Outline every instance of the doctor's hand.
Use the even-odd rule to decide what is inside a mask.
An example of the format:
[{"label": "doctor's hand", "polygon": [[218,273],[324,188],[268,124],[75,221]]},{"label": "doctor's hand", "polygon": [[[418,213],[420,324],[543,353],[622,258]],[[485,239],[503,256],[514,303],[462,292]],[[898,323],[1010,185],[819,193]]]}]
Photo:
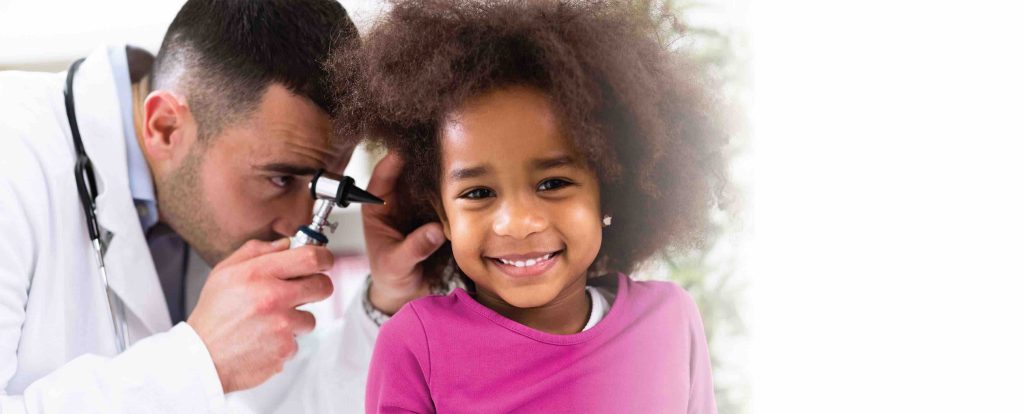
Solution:
[{"label": "doctor's hand", "polygon": [[314,316],[308,312],[297,310],[297,306],[325,299],[333,293],[333,283],[324,273],[333,265],[333,256],[325,247],[309,246],[288,250],[288,238],[272,242],[250,241],[216,266],[211,272],[194,309],[187,322],[203,340],[211,356],[225,393],[251,388],[260,384],[282,370],[284,363],[297,352],[295,336],[312,331],[315,324]]},{"label": "doctor's hand", "polygon": [[[394,314],[403,305],[409,301],[428,294],[429,290],[423,279],[421,261],[427,258],[444,243],[445,237],[440,223],[427,223],[406,236],[391,226],[389,219],[393,205],[377,205],[363,204],[361,208],[367,252],[370,263],[372,282],[370,293],[370,302],[377,308],[387,314]],[[394,192],[395,184],[402,170],[403,163],[395,154],[389,154],[377,164],[367,187],[368,191],[386,200],[391,199]]]}]

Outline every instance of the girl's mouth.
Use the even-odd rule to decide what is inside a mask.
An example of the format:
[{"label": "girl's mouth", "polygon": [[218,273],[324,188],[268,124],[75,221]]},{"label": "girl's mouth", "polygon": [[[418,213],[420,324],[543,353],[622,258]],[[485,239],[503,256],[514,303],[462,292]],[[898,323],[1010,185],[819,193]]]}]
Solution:
[{"label": "girl's mouth", "polygon": [[508,275],[516,277],[531,276],[540,275],[552,267],[564,250],[554,251],[556,252],[542,253],[530,253],[522,255],[505,255],[498,257],[487,257],[487,259],[492,261],[498,268]]}]

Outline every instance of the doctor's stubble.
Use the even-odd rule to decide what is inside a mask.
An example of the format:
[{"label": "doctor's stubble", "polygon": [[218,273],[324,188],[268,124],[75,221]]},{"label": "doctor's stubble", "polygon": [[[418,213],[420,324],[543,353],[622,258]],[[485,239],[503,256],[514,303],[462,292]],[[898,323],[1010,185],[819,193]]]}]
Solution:
[{"label": "doctor's stubble", "polygon": [[211,145],[208,140],[196,140],[179,166],[158,183],[158,189],[163,190],[158,207],[162,218],[172,228],[209,264],[213,266],[234,251],[237,246],[232,247],[229,252],[218,249],[211,236],[224,233],[209,210],[213,206],[204,196],[200,174],[206,152]]}]

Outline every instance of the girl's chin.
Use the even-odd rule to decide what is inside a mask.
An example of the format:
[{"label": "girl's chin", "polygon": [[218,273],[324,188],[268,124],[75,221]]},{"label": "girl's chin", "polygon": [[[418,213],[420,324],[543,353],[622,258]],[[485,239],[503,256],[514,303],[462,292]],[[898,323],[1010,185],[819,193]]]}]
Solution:
[{"label": "girl's chin", "polygon": [[550,303],[557,295],[560,290],[553,286],[541,285],[537,286],[529,286],[509,288],[503,289],[494,293],[506,303],[514,307],[524,309],[541,307]]}]

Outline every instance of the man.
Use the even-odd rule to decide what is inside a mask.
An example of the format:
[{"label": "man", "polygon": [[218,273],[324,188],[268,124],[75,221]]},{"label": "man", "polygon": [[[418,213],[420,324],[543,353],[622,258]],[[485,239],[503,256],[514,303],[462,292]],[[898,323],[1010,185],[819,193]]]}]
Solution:
[{"label": "man", "polygon": [[[116,297],[124,304],[131,346],[119,355],[105,288],[92,247],[74,177],[76,160],[63,94],[65,74],[0,73],[0,358],[0,413],[23,412],[216,412],[226,409],[224,394],[257,386],[276,374],[297,350],[295,337],[312,330],[315,320],[296,306],[326,298],[333,291],[325,272],[334,260],[325,248],[308,246],[288,251],[285,238],[310,219],[309,177],[316,170],[342,171],[353,151],[329,140],[331,103],[324,86],[326,76],[319,64],[334,42],[358,42],[357,32],[341,6],[330,0],[227,1],[195,0],[186,3],[170,26],[156,60],[136,48],[102,47],[87,57],[77,71],[72,89],[81,139],[97,176],[96,216],[104,237],[107,280]],[[337,367],[336,376],[362,379],[377,327],[366,314],[388,315],[425,290],[416,264],[444,242],[439,228],[430,224],[404,238],[385,224],[386,208],[364,211],[373,282],[363,301],[348,312],[354,318],[340,334],[344,344],[363,344],[350,363]],[[379,166],[368,190],[386,196],[401,165],[391,159]],[[197,300],[185,294],[195,286],[203,286]],[[214,265],[207,278],[204,263]]]}]

